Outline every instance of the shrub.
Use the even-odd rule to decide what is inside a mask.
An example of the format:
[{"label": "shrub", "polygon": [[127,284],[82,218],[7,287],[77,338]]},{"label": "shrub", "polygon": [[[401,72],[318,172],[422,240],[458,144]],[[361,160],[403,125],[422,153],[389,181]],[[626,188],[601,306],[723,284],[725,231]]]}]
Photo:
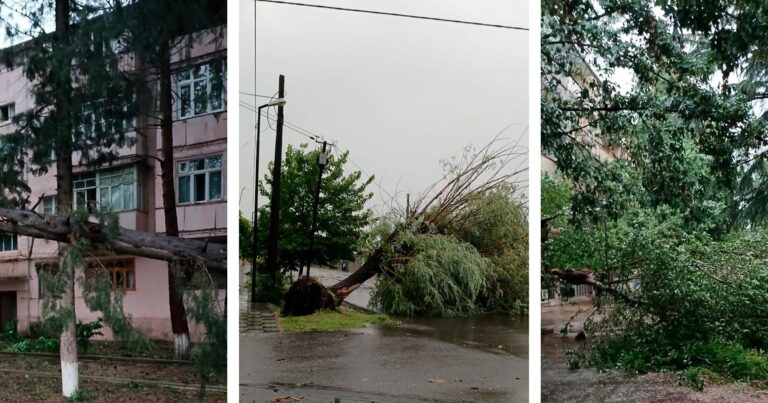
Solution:
[{"label": "shrub", "polygon": [[24,339],[15,343],[11,347],[11,351],[18,352],[42,352],[55,353],[59,351],[59,340],[45,337],[40,337],[36,339]]},{"label": "shrub", "polygon": [[78,348],[82,353],[86,353],[90,347],[92,338],[97,335],[102,336],[104,334],[98,330],[103,328],[101,318],[100,318],[95,321],[85,323],[79,320],[76,324],[76,336]]}]

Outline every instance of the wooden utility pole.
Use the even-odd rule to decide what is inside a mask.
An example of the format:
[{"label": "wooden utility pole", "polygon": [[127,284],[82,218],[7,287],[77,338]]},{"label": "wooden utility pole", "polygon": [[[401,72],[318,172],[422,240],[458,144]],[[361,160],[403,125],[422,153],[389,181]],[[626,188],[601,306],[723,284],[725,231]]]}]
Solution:
[{"label": "wooden utility pole", "polygon": [[[279,222],[281,179],[282,155],[282,141],[284,118],[283,105],[278,105],[274,161],[273,166],[273,177],[271,197],[271,204],[269,234],[266,265],[270,273],[271,286],[274,290],[277,286],[277,279],[278,267],[277,267],[279,232]],[[284,92],[285,76],[280,74],[279,81],[278,98],[283,99],[285,96]]]},{"label": "wooden utility pole", "polygon": [[309,248],[306,259],[307,270],[306,275],[310,277],[310,268],[313,258],[313,254],[315,235],[317,228],[317,221],[319,201],[323,171],[328,161],[326,153],[327,147],[327,141],[323,141],[322,153],[318,155],[318,161],[319,173],[314,196],[313,209],[313,216],[310,237],[310,241]]}]

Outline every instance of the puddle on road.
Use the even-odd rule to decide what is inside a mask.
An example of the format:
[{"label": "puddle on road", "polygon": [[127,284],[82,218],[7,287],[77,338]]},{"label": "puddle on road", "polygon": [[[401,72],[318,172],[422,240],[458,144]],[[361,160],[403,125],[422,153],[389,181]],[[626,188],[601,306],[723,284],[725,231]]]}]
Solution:
[{"label": "puddle on road", "polygon": [[374,330],[386,336],[412,336],[427,337],[469,348],[503,354],[511,354],[523,358],[528,358],[528,317],[511,317],[507,315],[489,314],[472,317],[444,318],[394,318],[402,322],[401,326],[391,327],[381,327]]}]

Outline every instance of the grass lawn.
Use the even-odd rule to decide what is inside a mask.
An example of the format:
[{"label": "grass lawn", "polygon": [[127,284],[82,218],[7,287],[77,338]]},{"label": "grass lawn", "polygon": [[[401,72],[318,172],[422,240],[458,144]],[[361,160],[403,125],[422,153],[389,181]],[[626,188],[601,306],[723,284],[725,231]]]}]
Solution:
[{"label": "grass lawn", "polygon": [[372,325],[394,325],[398,323],[384,314],[372,314],[360,312],[346,308],[342,307],[336,310],[327,310],[319,311],[311,315],[298,317],[283,317],[278,319],[278,324],[283,331],[289,332],[327,331],[360,328]]}]

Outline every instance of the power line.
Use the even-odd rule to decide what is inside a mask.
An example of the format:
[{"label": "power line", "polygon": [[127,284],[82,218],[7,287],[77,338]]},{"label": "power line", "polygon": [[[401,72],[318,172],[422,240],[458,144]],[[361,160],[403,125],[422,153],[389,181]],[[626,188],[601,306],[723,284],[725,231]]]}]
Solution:
[{"label": "power line", "polygon": [[348,8],[328,6],[312,4],[292,2],[276,0],[255,0],[258,2],[263,2],[290,5],[309,7],[341,11],[355,12],[371,14],[391,16],[408,18],[446,22],[480,26],[524,31],[528,31],[529,29],[525,27],[502,25],[460,20],[446,19],[442,18],[421,16],[397,13],[366,10]]},{"label": "power line", "polygon": [[257,94],[240,91],[239,94],[244,95],[246,95],[256,97],[270,99],[274,97],[270,96],[262,95]]}]

